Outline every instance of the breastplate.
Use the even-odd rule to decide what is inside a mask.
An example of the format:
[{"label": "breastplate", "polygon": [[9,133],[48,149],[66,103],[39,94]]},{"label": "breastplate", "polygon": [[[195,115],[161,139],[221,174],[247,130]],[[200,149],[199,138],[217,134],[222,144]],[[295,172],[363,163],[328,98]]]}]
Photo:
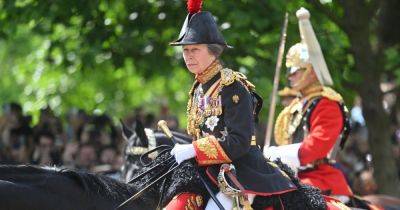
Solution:
[{"label": "breastplate", "polygon": [[292,143],[301,143],[306,135],[305,133],[308,133],[308,129],[305,122],[305,118],[303,115],[303,117],[300,124],[299,125],[296,129],[292,136]]},{"label": "breastplate", "polygon": [[[296,129],[292,136],[292,143],[301,143],[308,134],[310,129],[310,119],[312,112],[315,108],[320,100],[320,98],[317,98],[309,105],[307,109],[304,113],[302,117],[301,123],[299,125]],[[349,131],[350,131],[349,120],[347,116],[347,111],[346,107],[342,104],[339,104],[343,117],[343,126],[344,126],[341,132],[337,138],[335,144],[328,154],[326,158],[329,160],[333,160],[335,159],[338,152],[343,147],[348,135]]]}]

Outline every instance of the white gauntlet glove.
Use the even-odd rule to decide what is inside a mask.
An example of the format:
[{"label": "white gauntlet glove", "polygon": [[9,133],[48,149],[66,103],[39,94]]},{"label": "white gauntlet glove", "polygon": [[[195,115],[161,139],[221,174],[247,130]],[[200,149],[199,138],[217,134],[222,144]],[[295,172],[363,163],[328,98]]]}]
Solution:
[{"label": "white gauntlet glove", "polygon": [[295,170],[300,167],[300,161],[298,157],[298,153],[301,143],[297,143],[295,144],[291,144],[287,145],[279,146],[264,147],[264,157],[268,158],[272,161],[276,160],[276,159],[280,158],[282,162],[288,165],[294,170]]},{"label": "white gauntlet glove", "polygon": [[196,156],[195,150],[193,144],[176,144],[172,150],[171,150],[170,154],[174,156],[177,163],[179,164],[188,159],[190,159]]}]

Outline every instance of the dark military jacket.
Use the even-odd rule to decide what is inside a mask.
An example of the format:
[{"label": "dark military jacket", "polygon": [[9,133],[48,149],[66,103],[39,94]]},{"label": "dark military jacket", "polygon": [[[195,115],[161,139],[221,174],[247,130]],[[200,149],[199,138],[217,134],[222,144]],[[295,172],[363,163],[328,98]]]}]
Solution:
[{"label": "dark military jacket", "polygon": [[221,163],[231,163],[235,166],[237,178],[247,192],[246,193],[268,196],[268,195],[284,193],[296,189],[295,186],[286,175],[275,166],[264,158],[260,149],[255,142],[255,116],[257,111],[255,108],[258,102],[255,97],[254,90],[254,86],[249,82],[243,74],[227,69],[221,69],[217,74],[207,81],[203,83],[195,82],[191,91],[188,106],[188,133],[194,137],[193,143],[196,153],[196,160],[200,166],[206,167],[206,172],[209,178],[215,182]]}]

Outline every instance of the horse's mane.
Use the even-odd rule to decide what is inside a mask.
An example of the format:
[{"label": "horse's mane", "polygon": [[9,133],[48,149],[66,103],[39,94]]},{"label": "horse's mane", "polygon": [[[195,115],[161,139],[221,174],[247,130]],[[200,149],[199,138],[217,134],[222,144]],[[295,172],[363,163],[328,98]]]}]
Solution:
[{"label": "horse's mane", "polygon": [[95,194],[100,196],[114,199],[120,201],[122,201],[132,195],[131,188],[126,184],[103,175],[95,174],[88,172],[64,168],[50,167],[43,167],[28,165],[21,165],[17,166],[13,165],[0,165],[0,174],[5,175],[5,173],[23,174],[24,173],[29,174],[29,176],[40,175],[48,177],[55,176],[60,176],[74,181],[79,186],[89,195]]},{"label": "horse's mane", "polygon": [[104,197],[110,197],[119,201],[121,198],[126,199],[132,195],[129,185],[103,175],[80,171],[73,170],[69,169],[62,169],[57,172],[64,176],[68,177],[77,181],[84,188],[87,193],[95,193]]}]

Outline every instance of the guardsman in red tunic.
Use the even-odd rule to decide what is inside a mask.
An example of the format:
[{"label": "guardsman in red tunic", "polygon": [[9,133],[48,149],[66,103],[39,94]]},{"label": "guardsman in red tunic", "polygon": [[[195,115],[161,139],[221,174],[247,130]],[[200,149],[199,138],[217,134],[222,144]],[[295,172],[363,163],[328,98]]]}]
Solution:
[{"label": "guardsman in red tunic", "polygon": [[301,96],[293,100],[291,104],[283,109],[276,120],[274,133],[276,143],[280,146],[273,146],[268,148],[264,148],[264,156],[273,160],[280,158],[284,162],[298,172],[298,176],[302,182],[308,184],[318,187],[322,192],[348,204],[352,202],[353,194],[342,172],[334,166],[336,155],[344,144],[349,130],[349,123],[347,115],[347,110],[340,94],[327,86],[333,85],[331,77],[318,42],[309,19],[310,13],[302,7],[296,14],[299,20],[299,25],[302,41],[296,44],[289,49],[286,58],[286,65],[288,69],[288,78],[292,89],[300,91]]},{"label": "guardsman in red tunic", "polygon": [[304,182],[318,187],[325,193],[338,196],[345,201],[347,197],[353,195],[342,172],[332,165],[335,160],[335,156],[344,140],[346,136],[347,126],[347,118],[345,112],[345,108],[342,97],[332,89],[326,86],[332,85],[333,83],[317,40],[314,33],[309,19],[310,15],[306,9],[302,8],[295,13],[299,19],[299,26],[302,39],[302,42],[296,44],[289,49],[286,58],[286,65],[289,72],[288,76],[292,89],[297,90],[301,92],[301,97],[296,99],[279,114],[275,124],[275,141],[282,146],[265,148],[264,155],[272,159],[281,158],[281,160],[291,166],[298,171],[299,178]]}]

